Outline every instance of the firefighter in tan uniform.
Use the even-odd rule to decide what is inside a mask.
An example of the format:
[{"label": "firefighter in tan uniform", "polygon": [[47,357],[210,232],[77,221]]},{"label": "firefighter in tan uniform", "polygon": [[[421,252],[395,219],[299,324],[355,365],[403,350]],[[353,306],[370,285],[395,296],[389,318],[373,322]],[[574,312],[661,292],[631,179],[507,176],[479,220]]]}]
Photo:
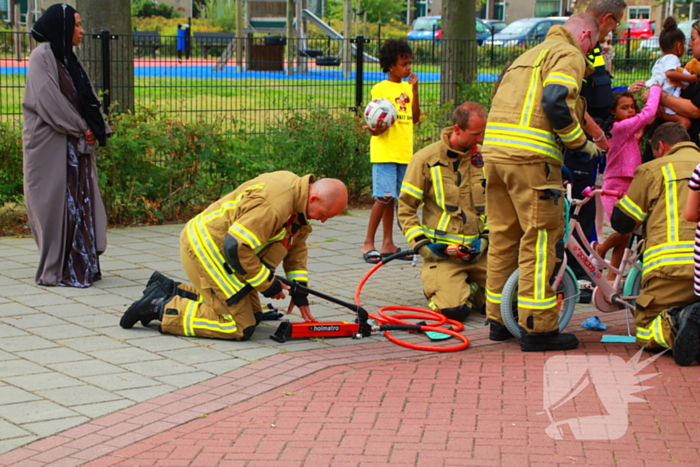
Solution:
[{"label": "firefighter in tan uniform", "polygon": [[[454,320],[464,321],[473,309],[483,306],[486,269],[487,230],[485,204],[485,182],[482,156],[474,151],[483,138],[487,115],[485,109],[480,104],[468,102],[457,108],[453,114],[453,126],[442,131],[440,140],[417,152],[410,161],[402,184],[399,199],[398,218],[405,236],[415,252],[423,256],[424,262],[421,273],[423,287],[431,308]],[[444,251],[448,244],[465,244],[473,253],[461,259],[448,256]],[[421,204],[423,221],[419,219],[417,211]]]},{"label": "firefighter in tan uniform", "polygon": [[562,26],[553,26],[544,42],[524,53],[506,70],[492,101],[483,147],[487,182],[486,193],[490,235],[487,281],[487,314],[491,340],[504,340],[512,336],[503,324],[500,309],[503,286],[512,272],[519,267],[518,313],[521,330],[521,350],[526,351],[561,350],[575,348],[579,342],[573,334],[559,334],[556,296],[549,283],[556,262],[555,243],[562,238],[564,226],[561,171],[562,161],[562,145],[577,151],[580,157],[587,159],[598,155],[598,148],[586,138],[577,115],[583,110],[578,98],[583,77],[593,71],[586,58],[598,34],[598,22],[590,15],[574,15]]},{"label": "firefighter in tan uniform", "polygon": [[[267,298],[282,299],[286,288],[273,274],[281,262],[288,279],[308,284],[306,239],[311,232],[310,219],[324,221],[341,213],[347,204],[347,191],[342,181],[331,179],[314,180],[313,174],[300,177],[290,172],[280,171],[263,175],[244,183],[236,190],[220,199],[187,223],[180,236],[182,265],[192,285],[177,283],[155,271],[142,297],[126,311],[120,323],[123,328],[130,328],[140,320],[145,326],[152,320],[161,320],[160,332],[177,335],[244,340],[250,339],[263,313],[257,291]],[[294,293],[287,313],[297,306],[306,321],[313,321],[305,294]]]},{"label": "firefighter in tan uniform", "polygon": [[665,123],[656,129],[652,136],[651,143],[655,159],[638,167],[626,196],[617,203],[611,216],[611,225],[617,231],[624,234],[634,231],[639,225],[643,225],[644,245],[641,292],[638,298],[634,315],[636,327],[637,345],[651,350],[668,348],[673,350],[674,359],[679,365],[688,366],[700,356],[700,308],[684,307],[699,300],[693,290],[693,251],[696,224],[685,220],[683,215],[687,199],[688,183],[695,168],[700,162],[700,151],[683,127],[675,123]]}]

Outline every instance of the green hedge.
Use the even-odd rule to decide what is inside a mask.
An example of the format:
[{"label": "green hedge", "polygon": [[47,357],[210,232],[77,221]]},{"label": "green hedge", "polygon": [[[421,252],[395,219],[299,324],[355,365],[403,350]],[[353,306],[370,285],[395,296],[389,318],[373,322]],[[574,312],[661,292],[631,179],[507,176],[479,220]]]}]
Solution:
[{"label": "green hedge", "polygon": [[[345,180],[352,198],[365,194],[371,183],[371,168],[369,160],[369,133],[361,128],[364,121],[346,112],[336,115],[324,110],[298,112],[272,123],[268,134],[254,135],[223,131],[220,125],[204,122],[191,123],[179,121],[153,109],[140,109],[134,114],[120,114],[109,121],[114,132],[106,147],[98,150],[99,181],[110,223],[123,225],[169,221],[186,219],[236,187],[239,183],[268,171],[289,170],[301,175],[312,172],[319,177],[331,177]],[[22,201],[22,167],[21,130],[3,125],[0,129],[0,206]]]}]

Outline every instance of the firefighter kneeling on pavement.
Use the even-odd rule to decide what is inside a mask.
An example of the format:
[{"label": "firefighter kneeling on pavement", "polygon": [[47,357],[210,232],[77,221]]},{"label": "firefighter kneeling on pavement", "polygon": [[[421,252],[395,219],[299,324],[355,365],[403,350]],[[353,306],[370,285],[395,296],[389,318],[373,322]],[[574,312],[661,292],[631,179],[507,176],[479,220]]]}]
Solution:
[{"label": "firefighter kneeling on pavement", "polygon": [[[482,157],[475,149],[483,139],[487,115],[485,109],[477,103],[467,102],[458,107],[453,114],[453,126],[442,131],[440,140],[416,153],[408,165],[399,196],[398,218],[409,245],[424,258],[421,276],[424,292],[432,309],[440,312],[450,319],[464,321],[473,309],[483,307],[485,302],[484,293],[486,274],[486,250],[488,243],[485,203],[485,183]],[[423,223],[420,222],[417,211],[422,204]]]},{"label": "firefighter kneeling on pavement", "polygon": [[652,135],[651,145],[655,159],[642,165],[637,168],[626,196],[617,202],[611,216],[611,225],[615,231],[625,234],[632,232],[642,225],[644,242],[641,291],[637,299],[634,316],[636,327],[636,342],[638,346],[651,350],[672,349],[674,359],[680,366],[687,366],[700,357],[700,304],[693,288],[693,255],[696,224],[683,219],[687,199],[689,182],[695,168],[700,162],[700,149],[692,142],[685,128],[678,124],[669,122],[658,127]]},{"label": "firefighter kneeling on pavement", "polygon": [[[192,285],[176,282],[157,272],[153,273],[141,299],[128,307],[119,324],[124,328],[132,328],[139,320],[145,327],[152,320],[161,320],[160,331],[165,334],[241,340],[249,340],[263,315],[258,292],[268,299],[283,299],[288,286],[277,279],[273,271],[282,262],[287,279],[306,285],[308,281],[306,240],[312,230],[309,220],[324,221],[341,213],[347,205],[347,191],[343,182],[333,179],[315,179],[312,174],[300,177],[290,172],[280,171],[262,175],[241,185],[238,189],[220,199],[187,223],[180,236],[180,251],[182,266]],[[315,321],[310,312],[307,295],[293,292],[287,313],[298,307],[305,321]]]}]

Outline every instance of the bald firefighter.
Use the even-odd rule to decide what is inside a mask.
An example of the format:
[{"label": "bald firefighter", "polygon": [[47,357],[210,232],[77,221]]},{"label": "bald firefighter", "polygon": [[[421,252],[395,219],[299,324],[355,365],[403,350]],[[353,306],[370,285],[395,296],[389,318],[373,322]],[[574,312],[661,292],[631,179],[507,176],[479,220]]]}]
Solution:
[{"label": "bald firefighter", "polygon": [[[486,272],[486,250],[488,239],[485,205],[485,183],[482,155],[475,150],[483,138],[487,115],[485,109],[477,103],[467,102],[458,107],[453,114],[453,126],[442,131],[440,140],[419,151],[411,158],[400,190],[398,215],[401,227],[410,245],[424,260],[421,275],[424,292],[431,308],[454,320],[464,321],[473,309],[483,307]],[[423,206],[421,223],[417,213],[419,206]],[[448,245],[454,246],[448,250]]]},{"label": "bald firefighter", "polygon": [[[325,221],[341,213],[347,204],[347,189],[341,181],[333,179],[316,180],[312,174],[300,177],[290,172],[280,171],[262,175],[241,185],[238,189],[220,199],[187,223],[180,236],[180,251],[183,268],[192,284],[177,283],[157,272],[152,275],[141,299],[130,306],[119,323],[124,328],[131,328],[140,320],[144,326],[153,320],[159,320],[161,332],[168,334],[241,340],[250,339],[263,314],[258,292],[267,298],[284,299],[287,287],[275,277],[274,271],[281,262],[287,278],[306,285],[308,281],[306,240],[312,230],[309,220]],[[298,307],[305,321],[315,321],[310,312],[307,296],[301,293],[293,293],[287,313]]]},{"label": "bald firefighter", "polygon": [[590,15],[573,15],[563,26],[553,25],[544,42],[520,55],[505,72],[493,99],[482,150],[484,156],[487,182],[486,201],[489,217],[490,241],[488,256],[487,291],[487,319],[490,324],[490,339],[500,341],[513,337],[503,324],[500,308],[503,287],[510,274],[519,266],[518,313],[521,330],[521,351],[565,350],[575,348],[579,342],[573,334],[560,334],[558,330],[558,313],[555,294],[549,282],[556,260],[555,243],[562,238],[564,226],[561,171],[563,146],[573,149],[582,158],[588,160],[598,155],[599,151],[595,144],[587,140],[580,124],[584,106],[579,103],[579,92],[583,78],[594,70],[585,58],[598,35],[598,22]]},{"label": "bald firefighter", "polygon": [[693,289],[693,254],[696,223],[685,220],[684,215],[688,191],[688,184],[694,169],[700,162],[700,151],[680,124],[668,122],[658,127],[652,135],[651,145],[655,159],[638,167],[626,196],[617,203],[611,216],[611,225],[618,232],[625,234],[635,231],[639,224],[643,226],[644,246],[641,291],[636,303],[635,317],[637,345],[651,350],[672,349],[674,359],[680,366],[687,366],[700,357],[700,306],[688,306],[699,300]]}]

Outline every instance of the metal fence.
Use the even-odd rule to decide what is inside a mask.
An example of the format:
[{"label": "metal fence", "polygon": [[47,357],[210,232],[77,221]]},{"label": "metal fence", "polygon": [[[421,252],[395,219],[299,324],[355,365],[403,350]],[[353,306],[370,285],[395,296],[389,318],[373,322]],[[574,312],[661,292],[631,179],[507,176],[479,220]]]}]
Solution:
[{"label": "metal fence", "polygon": [[[215,120],[227,127],[250,133],[272,130],[288,113],[310,109],[326,109],[333,112],[355,111],[369,101],[371,86],[386,78],[375,58],[383,39],[346,39],[314,38],[275,44],[276,40],[263,37],[243,40],[244,55],[240,63],[236,60],[235,40],[203,41],[196,37],[182,38],[139,33],[132,35],[87,34],[77,52],[87,69],[96,88],[115,109],[150,107],[184,120]],[[413,71],[418,74],[422,113],[440,109],[441,93],[453,86],[460,89],[458,100],[476,100],[488,105],[493,84],[506,63],[520,55],[527,47],[507,47],[486,43],[478,45],[473,41],[413,41]],[[0,121],[20,125],[22,116],[22,103],[29,53],[34,44],[27,33],[0,32]],[[625,86],[638,79],[646,79],[658,54],[656,49],[633,40],[616,44],[613,74],[616,86]],[[457,60],[473,72],[468,82],[450,82],[440,71],[446,60]],[[343,44],[348,40],[355,51],[353,58],[343,59]],[[443,49],[466,51],[443,57]],[[293,53],[291,67],[286,59],[290,46]],[[222,60],[228,47],[231,58]],[[133,88],[134,102],[127,102]]]}]

